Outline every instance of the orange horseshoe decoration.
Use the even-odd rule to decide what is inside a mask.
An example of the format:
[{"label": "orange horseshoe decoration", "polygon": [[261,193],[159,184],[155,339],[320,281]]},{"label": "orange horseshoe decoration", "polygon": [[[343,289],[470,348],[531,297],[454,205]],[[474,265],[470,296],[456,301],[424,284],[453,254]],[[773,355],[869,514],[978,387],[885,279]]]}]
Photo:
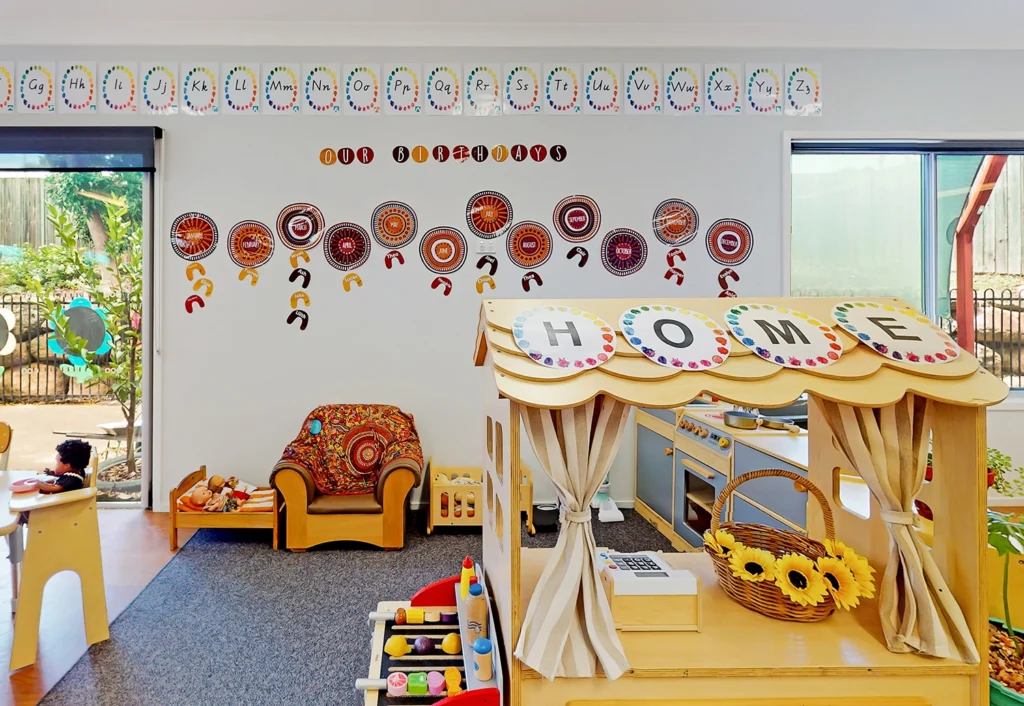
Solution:
[{"label": "orange horseshoe decoration", "polygon": [[310,306],[310,300],[308,296],[305,292],[301,291],[297,291],[291,295],[290,302],[293,309],[298,309],[298,302],[301,300],[304,306]]},{"label": "orange horseshoe decoration", "polygon": [[239,281],[245,282],[246,277],[251,277],[251,282],[249,283],[253,286],[256,286],[258,279],[258,274],[256,270],[252,268],[245,268],[240,271],[238,277]]},{"label": "orange horseshoe decoration", "polygon": [[306,263],[310,262],[309,256],[307,252],[302,250],[297,251],[293,251],[291,254],[289,259],[292,267],[297,268],[299,267],[298,260],[301,259]]},{"label": "orange horseshoe decoration", "polygon": [[198,272],[200,276],[206,276],[206,271],[200,262],[191,262],[186,268],[186,275],[189,281],[193,281],[196,272]]},{"label": "orange horseshoe decoration", "polygon": [[199,278],[193,286],[193,290],[197,292],[201,289],[205,287],[206,291],[205,296],[210,297],[214,290],[213,282],[206,278]]},{"label": "orange horseshoe decoration", "polygon": [[491,276],[487,275],[483,275],[477,279],[476,284],[476,289],[479,294],[483,294],[484,290],[484,285],[487,284],[491,290],[494,290],[496,285],[494,280]]},{"label": "orange horseshoe decoration", "polygon": [[358,287],[362,287],[363,283],[359,275],[355,273],[350,273],[344,277],[342,284],[345,291],[350,293],[353,282]]}]

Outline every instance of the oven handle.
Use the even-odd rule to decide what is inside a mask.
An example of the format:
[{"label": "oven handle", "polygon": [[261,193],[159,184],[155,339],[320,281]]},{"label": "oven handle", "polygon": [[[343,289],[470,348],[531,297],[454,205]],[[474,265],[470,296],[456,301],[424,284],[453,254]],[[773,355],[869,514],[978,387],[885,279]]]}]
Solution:
[{"label": "oven handle", "polygon": [[711,472],[705,471],[704,469],[684,458],[681,460],[681,464],[685,466],[688,470],[697,474],[708,480],[715,480],[715,475]]}]

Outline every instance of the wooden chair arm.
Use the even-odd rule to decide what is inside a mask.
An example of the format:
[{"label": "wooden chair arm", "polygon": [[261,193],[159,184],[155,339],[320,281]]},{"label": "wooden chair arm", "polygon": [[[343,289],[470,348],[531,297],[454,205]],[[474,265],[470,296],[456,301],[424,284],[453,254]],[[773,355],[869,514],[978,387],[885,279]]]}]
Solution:
[{"label": "wooden chair arm", "polygon": [[273,485],[281,494],[290,512],[305,511],[309,503],[306,481],[299,470],[291,468],[280,468],[275,471],[273,479]]},{"label": "wooden chair arm", "polygon": [[92,487],[82,489],[50,494],[27,494],[23,497],[13,496],[10,503],[10,509],[11,513],[35,511],[92,499],[96,497],[96,489]]}]

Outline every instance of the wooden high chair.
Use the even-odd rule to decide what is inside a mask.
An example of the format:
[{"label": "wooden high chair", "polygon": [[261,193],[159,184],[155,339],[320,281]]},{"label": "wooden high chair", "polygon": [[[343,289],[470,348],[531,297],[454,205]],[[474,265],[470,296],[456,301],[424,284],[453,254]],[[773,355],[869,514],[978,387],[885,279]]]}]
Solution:
[{"label": "wooden high chair", "polygon": [[102,567],[96,497],[96,479],[98,472],[98,458],[93,456],[87,486],[78,490],[49,495],[37,494],[13,497],[10,503],[10,513],[30,512],[29,537],[24,555],[19,606],[16,617],[10,664],[11,671],[33,664],[36,658],[43,591],[48,580],[57,573],[67,570],[77,572],[81,582],[86,638],[89,645],[110,639]]}]

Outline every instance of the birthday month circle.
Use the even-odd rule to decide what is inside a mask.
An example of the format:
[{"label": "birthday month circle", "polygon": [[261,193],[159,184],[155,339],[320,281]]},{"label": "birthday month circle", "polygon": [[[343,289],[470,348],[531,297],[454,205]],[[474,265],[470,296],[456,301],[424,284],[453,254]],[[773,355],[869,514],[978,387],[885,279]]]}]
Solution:
[{"label": "birthday month circle", "polygon": [[348,222],[344,222],[333,225],[326,231],[324,239],[324,253],[328,263],[338,270],[347,271],[356,269],[365,263],[369,257],[371,246],[370,237],[364,228],[357,224]]},{"label": "birthday month circle", "polygon": [[727,310],[725,317],[729,331],[739,342],[762,358],[783,367],[796,369],[826,367],[838,361],[842,353],[842,346],[835,331],[825,323],[817,320],[802,312],[766,304],[742,304]]},{"label": "birthday month circle", "polygon": [[908,307],[904,308],[864,301],[852,301],[836,305],[832,312],[832,319],[841,327],[856,337],[858,341],[880,354],[893,360],[920,365],[944,364],[958,357],[960,348],[954,340],[920,312]]},{"label": "birthday month circle", "polygon": [[513,264],[525,269],[532,269],[545,263],[550,257],[553,251],[551,235],[546,227],[539,223],[532,221],[524,221],[515,225],[509,233],[506,243],[508,255]]},{"label": "birthday month circle", "polygon": [[316,246],[323,234],[325,222],[320,209],[310,203],[296,203],[285,207],[280,213],[277,220],[277,234],[285,246],[292,250],[306,250]]},{"label": "birthday month circle", "polygon": [[466,213],[467,224],[471,232],[478,237],[486,239],[492,239],[505,234],[511,225],[513,212],[510,200],[501,193],[493,191],[481,191],[471,197],[468,203]]},{"label": "birthday month circle", "polygon": [[620,329],[628,342],[646,357],[661,366],[694,371],[708,370],[723,364],[731,353],[731,342],[724,327],[704,314],[664,304],[634,306],[620,315]]},{"label": "birthday month circle", "polygon": [[512,331],[517,347],[536,363],[545,367],[560,368],[580,371],[595,368],[608,361],[616,352],[616,338],[614,329],[594,314],[579,309],[562,306],[543,306],[523,311],[514,319]]},{"label": "birthday month circle", "polygon": [[451,227],[443,226],[433,228],[426,233],[421,240],[420,251],[421,259],[428,270],[439,275],[446,275],[458,271],[463,265],[467,257],[468,247],[465,237],[459,230]]},{"label": "birthday month circle", "polygon": [[654,232],[659,241],[668,245],[679,246],[690,242],[697,234],[699,223],[699,217],[695,208],[689,203],[683,200],[672,198],[661,202],[655,209],[652,221]]},{"label": "birthday month circle", "polygon": [[753,246],[753,234],[749,226],[743,222],[735,219],[721,219],[712,224],[707,231],[706,244],[708,252],[712,259],[722,265],[732,267],[743,263],[751,254]]},{"label": "birthday month circle", "polygon": [[170,231],[172,248],[179,257],[187,261],[198,261],[208,256],[215,250],[218,240],[218,230],[213,220],[204,214],[196,212],[188,212],[177,217],[172,223]]},{"label": "birthday month circle", "polygon": [[636,231],[626,228],[614,229],[606,234],[602,242],[601,253],[602,264],[611,273],[617,276],[628,276],[640,270],[646,262],[648,249],[645,239]]},{"label": "birthday month circle", "polygon": [[374,211],[371,220],[371,225],[374,239],[383,247],[390,249],[399,249],[409,244],[415,237],[418,231],[418,219],[412,208],[403,202],[391,201],[380,204]]},{"label": "birthday month circle", "polygon": [[562,199],[554,208],[553,219],[556,229],[562,238],[569,242],[578,243],[586,242],[595,236],[599,229],[601,221],[601,212],[596,201],[589,197],[581,195],[574,195]]},{"label": "birthday month circle", "polygon": [[260,222],[252,220],[245,220],[233,226],[229,233],[228,252],[230,259],[238,266],[242,268],[258,268],[270,260],[275,247],[275,243],[272,232],[267,226]]}]

